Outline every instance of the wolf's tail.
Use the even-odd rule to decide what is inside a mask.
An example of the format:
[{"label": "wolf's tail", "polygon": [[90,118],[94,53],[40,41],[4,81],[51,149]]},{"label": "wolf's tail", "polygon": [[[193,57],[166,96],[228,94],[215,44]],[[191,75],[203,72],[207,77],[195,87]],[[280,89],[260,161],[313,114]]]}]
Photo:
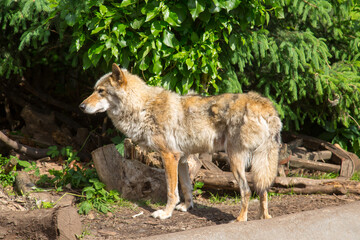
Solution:
[{"label": "wolf's tail", "polygon": [[273,182],[277,174],[278,162],[279,154],[279,150],[281,143],[281,138],[280,134],[282,126],[281,119],[277,116],[270,116],[267,120],[269,134],[268,139],[264,139],[263,143],[253,152],[252,161],[251,171],[253,175],[254,186],[256,191],[259,193],[261,193],[269,188]]}]

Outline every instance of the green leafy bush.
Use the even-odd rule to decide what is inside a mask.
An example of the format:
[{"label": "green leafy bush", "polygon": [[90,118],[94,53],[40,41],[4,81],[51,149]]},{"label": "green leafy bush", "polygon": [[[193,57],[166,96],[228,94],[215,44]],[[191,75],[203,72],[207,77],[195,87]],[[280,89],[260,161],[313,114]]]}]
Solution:
[{"label": "green leafy bush", "polygon": [[[285,129],[313,132],[310,126],[324,126],[330,120],[336,129],[348,128],[360,119],[359,105],[360,87],[359,70],[360,22],[360,6],[357,0],[310,0],[306,1],[274,0],[250,1],[228,0],[206,0],[149,1],[127,0],[116,2],[108,0],[62,1],[58,0],[20,1],[15,2],[7,0],[0,2],[0,23],[6,34],[0,36],[0,42],[8,44],[8,48],[1,48],[0,54],[4,60],[0,63],[0,74],[6,76],[31,66],[33,58],[45,64],[59,63],[59,59],[63,60],[65,67],[82,65],[88,72],[92,69],[98,73],[109,71],[111,62],[116,62],[144,78],[149,84],[160,85],[183,94],[192,89],[202,94],[216,94],[224,92],[242,92],[250,90],[256,90],[273,100],[283,120]],[[54,56],[42,60],[36,57],[44,53]],[[52,51],[54,43],[59,51]]]},{"label": "green leafy bush", "polygon": [[3,187],[12,186],[15,181],[16,173],[16,165],[14,171],[10,171],[10,173],[5,173],[4,168],[4,167],[10,160],[12,156],[10,156],[10,158],[5,157],[0,154],[0,185]]},{"label": "green leafy bush", "polygon": [[82,214],[86,214],[92,209],[96,209],[100,211],[101,212],[106,213],[110,211],[111,209],[111,204],[120,201],[119,193],[118,192],[113,190],[109,191],[104,190],[105,184],[101,183],[98,179],[90,179],[89,181],[92,185],[84,188],[82,191],[83,195],[85,196],[85,200],[80,203],[79,206],[79,213]]}]

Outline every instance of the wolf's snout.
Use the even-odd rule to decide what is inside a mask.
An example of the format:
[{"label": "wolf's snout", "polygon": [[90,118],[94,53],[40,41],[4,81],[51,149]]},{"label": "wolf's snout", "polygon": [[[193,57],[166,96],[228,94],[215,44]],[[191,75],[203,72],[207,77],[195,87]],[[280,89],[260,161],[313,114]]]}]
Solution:
[{"label": "wolf's snout", "polygon": [[82,102],[79,106],[79,108],[83,111],[85,111],[86,107],[87,106],[83,103]]}]

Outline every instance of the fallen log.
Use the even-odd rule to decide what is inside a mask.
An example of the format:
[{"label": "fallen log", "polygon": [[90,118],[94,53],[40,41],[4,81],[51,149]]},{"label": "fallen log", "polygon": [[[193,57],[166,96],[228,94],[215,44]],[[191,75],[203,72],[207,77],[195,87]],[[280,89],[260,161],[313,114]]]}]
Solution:
[{"label": "fallen log", "polygon": [[289,163],[290,167],[297,168],[306,168],[306,169],[319,171],[326,172],[330,172],[339,173],[341,169],[341,166],[339,165],[331,164],[329,163],[317,162],[296,157],[297,156],[291,156],[290,159]]},{"label": "fallen log", "polygon": [[75,235],[80,235],[82,231],[81,221],[76,209],[70,206],[66,207],[49,209],[41,209],[30,211],[0,211],[0,239],[38,239],[42,240],[53,239],[60,239],[65,240],[77,239]]},{"label": "fallen log", "polygon": [[313,179],[297,177],[276,177],[273,186],[280,189],[276,192],[283,193],[289,193],[291,192],[301,194],[312,194],[316,193],[335,194],[345,194],[349,193],[360,194],[360,182],[356,181],[353,181],[341,178],[331,179]]},{"label": "fallen log", "polygon": [[0,140],[13,149],[17,151],[19,151],[26,154],[31,157],[36,158],[42,158],[47,156],[48,149],[43,149],[35,148],[21,144],[11,139],[7,136],[1,131],[0,132]]},{"label": "fallen log", "polygon": [[326,150],[331,151],[332,155],[331,158],[331,162],[341,165],[340,176],[350,178],[354,172],[360,170],[360,159],[354,154],[338,148],[334,145],[330,143],[323,140],[308,136],[303,135],[299,135],[287,132],[283,132],[282,136],[285,141],[289,141],[300,138],[303,139],[303,146],[307,149],[314,151],[319,151]]},{"label": "fallen log", "polygon": [[[335,194],[342,194],[351,193],[360,194],[360,182],[337,178],[338,179],[314,179],[295,177],[276,177],[274,181],[273,186],[270,190],[271,192],[286,193],[291,193],[314,194],[318,193]],[[239,191],[239,186],[237,182],[232,173],[228,172],[224,172],[220,173],[216,172],[212,172],[208,170],[201,169],[195,179],[199,181],[204,183],[204,188],[217,189],[223,189]],[[253,182],[251,173],[246,173],[246,177],[250,187],[253,191]]]}]

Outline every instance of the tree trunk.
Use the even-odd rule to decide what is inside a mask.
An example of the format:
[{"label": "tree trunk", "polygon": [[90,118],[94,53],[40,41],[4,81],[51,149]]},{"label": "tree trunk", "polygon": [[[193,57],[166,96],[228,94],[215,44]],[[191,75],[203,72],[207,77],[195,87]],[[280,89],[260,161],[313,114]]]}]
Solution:
[{"label": "tree trunk", "polygon": [[100,179],[106,186],[106,190],[116,190],[120,192],[124,198],[135,200],[144,199],[150,199],[156,201],[166,201],[167,192],[165,176],[164,170],[150,167],[136,160],[132,160],[124,159],[118,152],[113,144],[110,144],[97,149],[92,152],[94,164]]},{"label": "tree trunk", "polygon": [[62,207],[64,208],[42,209],[24,212],[20,211],[0,211],[0,239],[38,239],[36,240],[58,239],[65,240],[76,239],[76,235],[80,235],[82,231],[80,218],[75,208],[71,207]]}]

